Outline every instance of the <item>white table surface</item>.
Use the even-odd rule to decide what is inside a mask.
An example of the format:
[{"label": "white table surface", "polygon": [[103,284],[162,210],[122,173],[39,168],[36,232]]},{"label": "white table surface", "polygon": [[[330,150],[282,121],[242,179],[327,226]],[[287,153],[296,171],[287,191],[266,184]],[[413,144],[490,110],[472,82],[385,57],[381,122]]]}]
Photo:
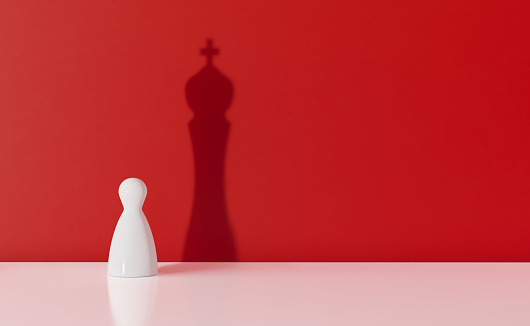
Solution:
[{"label": "white table surface", "polygon": [[238,326],[279,325],[357,325],[362,326],[395,325],[434,325],[499,326],[530,325],[530,264],[526,263],[159,263],[159,276],[133,279],[114,278],[106,276],[106,263],[7,263],[0,263],[0,325],[102,326],[107,325],[184,325]]}]

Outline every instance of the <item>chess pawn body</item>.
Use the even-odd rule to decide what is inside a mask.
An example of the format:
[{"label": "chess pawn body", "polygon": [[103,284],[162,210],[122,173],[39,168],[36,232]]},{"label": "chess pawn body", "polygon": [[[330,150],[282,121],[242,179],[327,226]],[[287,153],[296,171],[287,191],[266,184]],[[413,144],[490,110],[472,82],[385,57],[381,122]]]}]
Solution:
[{"label": "chess pawn body", "polygon": [[122,182],[119,188],[119,195],[123,205],[124,209],[116,226],[112,240],[109,254],[108,267],[108,275],[120,277],[137,277],[152,276],[158,274],[156,250],[152,232],[142,209],[143,204],[147,194],[147,189],[144,183],[140,179],[134,178],[129,178]]}]

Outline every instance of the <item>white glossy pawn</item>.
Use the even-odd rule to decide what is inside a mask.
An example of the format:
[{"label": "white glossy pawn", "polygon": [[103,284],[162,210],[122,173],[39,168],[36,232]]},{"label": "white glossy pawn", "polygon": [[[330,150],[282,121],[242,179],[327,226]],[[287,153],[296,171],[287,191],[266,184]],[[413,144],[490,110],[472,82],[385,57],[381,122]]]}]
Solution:
[{"label": "white glossy pawn", "polygon": [[146,185],[140,179],[134,178],[130,178],[123,181],[119,188],[119,195],[124,208],[116,227],[113,236],[109,254],[108,267],[108,275],[119,277],[140,277],[157,275],[158,271],[156,250],[152,232],[142,209],[147,193]]}]

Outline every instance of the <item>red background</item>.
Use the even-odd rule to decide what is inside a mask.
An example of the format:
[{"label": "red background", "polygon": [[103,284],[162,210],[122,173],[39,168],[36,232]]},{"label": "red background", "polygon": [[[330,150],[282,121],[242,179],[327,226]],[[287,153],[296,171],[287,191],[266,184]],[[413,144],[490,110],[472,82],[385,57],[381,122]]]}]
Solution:
[{"label": "red background", "polygon": [[193,116],[185,101],[184,85],[206,62],[198,53],[210,36],[221,51],[213,62],[234,83],[235,95],[227,116],[231,123],[226,164],[227,203],[240,261],[530,261],[530,91],[530,30],[528,1],[338,1],[195,1],[26,1],[1,1],[0,7],[0,261],[106,261],[113,231],[122,209],[116,190],[123,179],[134,176],[145,181],[149,190],[144,209],[153,230],[160,262],[181,260],[193,197],[193,159],[188,124]]}]

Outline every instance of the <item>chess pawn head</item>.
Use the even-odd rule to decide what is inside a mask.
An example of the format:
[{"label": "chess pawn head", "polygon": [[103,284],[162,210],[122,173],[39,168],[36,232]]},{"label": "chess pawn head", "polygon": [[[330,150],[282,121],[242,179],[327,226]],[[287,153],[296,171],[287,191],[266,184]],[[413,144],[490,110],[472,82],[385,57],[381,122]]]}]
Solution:
[{"label": "chess pawn head", "polygon": [[125,210],[134,209],[141,209],[145,200],[147,193],[147,188],[145,184],[142,180],[135,178],[128,178],[122,182],[119,188],[119,196]]},{"label": "chess pawn head", "polygon": [[110,247],[108,265],[108,275],[120,277],[139,277],[156,275],[158,272],[156,250],[152,233],[146,218],[142,210],[142,206],[146,197],[147,189],[144,183],[140,179],[130,178],[122,182],[119,188],[119,195],[123,205],[124,209],[116,226]]}]

